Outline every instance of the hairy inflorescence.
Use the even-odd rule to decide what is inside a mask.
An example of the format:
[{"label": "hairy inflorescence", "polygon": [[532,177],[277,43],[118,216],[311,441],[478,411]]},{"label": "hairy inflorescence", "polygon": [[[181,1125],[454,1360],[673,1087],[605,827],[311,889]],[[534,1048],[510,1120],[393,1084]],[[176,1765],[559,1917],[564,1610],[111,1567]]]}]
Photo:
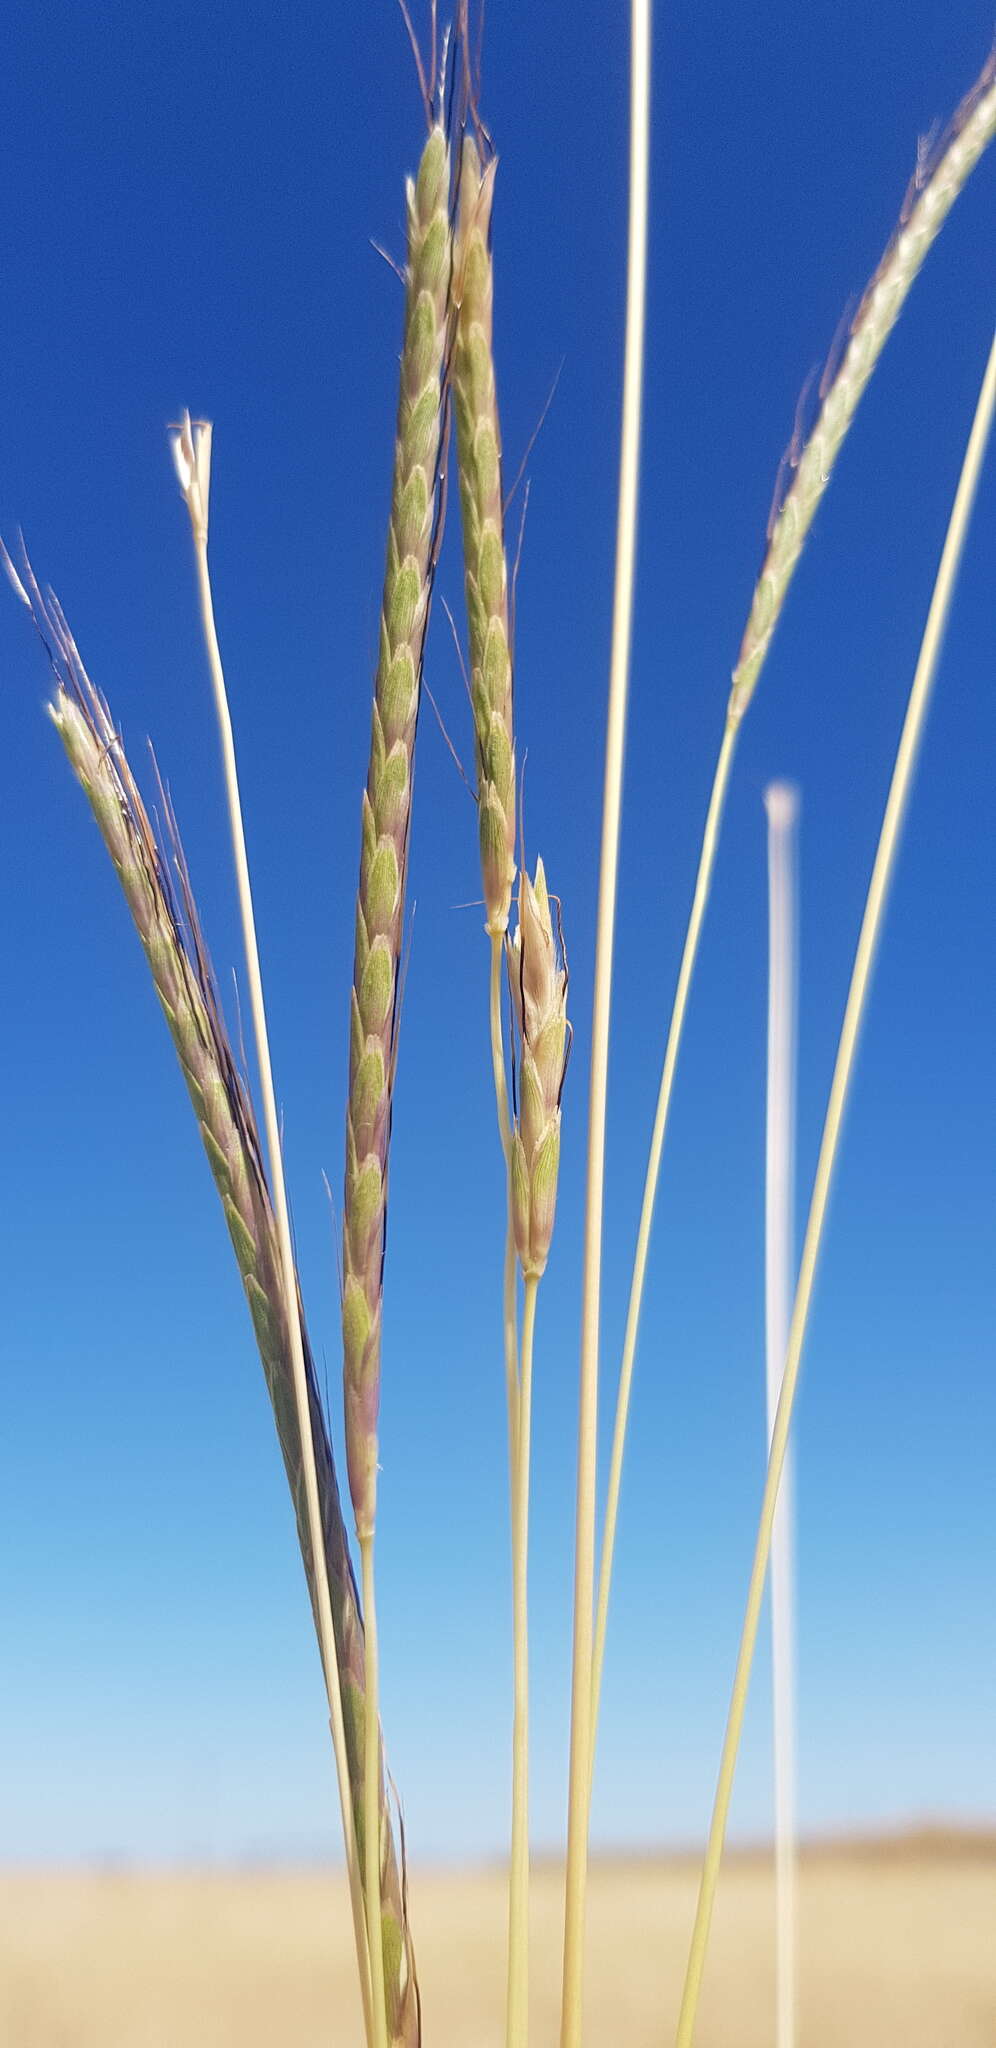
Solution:
[{"label": "hairy inflorescence", "polygon": [[794,476],[770,525],[769,540],[733,676],[728,716],[738,724],[750,701],[807,534],[866,385],[929,250],[963,185],[996,131],[996,51],[928,160],[919,162],[894,235],[863,296],[850,326],[847,345],[837,369],[828,366],[820,386],[821,410],[800,454],[789,457]]}]

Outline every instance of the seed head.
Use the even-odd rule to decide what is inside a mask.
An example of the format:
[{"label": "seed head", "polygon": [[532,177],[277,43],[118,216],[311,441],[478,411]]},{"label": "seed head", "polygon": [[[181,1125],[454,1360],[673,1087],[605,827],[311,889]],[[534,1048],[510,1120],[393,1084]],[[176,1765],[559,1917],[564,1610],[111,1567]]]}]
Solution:
[{"label": "seed head", "polygon": [[506,946],[517,1043],[518,1101],[512,1143],[511,1176],[513,1220],[517,1253],[525,1278],[538,1278],[545,1269],[553,1231],[559,1163],[561,1099],[571,1034],[565,1007],[568,977],[559,924],[555,932],[543,863],[540,858],[533,881],[524,871],[519,880],[517,930]]}]

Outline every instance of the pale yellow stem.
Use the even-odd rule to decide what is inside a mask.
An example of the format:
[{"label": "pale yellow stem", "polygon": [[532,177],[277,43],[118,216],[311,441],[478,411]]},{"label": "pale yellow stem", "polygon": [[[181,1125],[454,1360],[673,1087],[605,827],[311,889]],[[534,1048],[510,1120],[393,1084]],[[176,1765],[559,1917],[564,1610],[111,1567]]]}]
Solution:
[{"label": "pale yellow stem", "polygon": [[709,802],[690,917],[688,923],[667,1039],[640,1215],[623,1348],[603,1530],[595,1630],[592,1688],[592,1769],[598,1719],[623,1462],[635,1356],[643,1298],[654,1208],[676,1067],[691,984],[711,882],[724,803],[739,727],[728,720],[724,731]]},{"label": "pale yellow stem", "polygon": [[290,1340],[292,1371],[316,1598],[319,1645],[328,1702],[342,1816],[353,1923],[367,2041],[372,2044],[368,1953],[361,1882],[359,1873],[341,1693],[318,1486],[296,1276],[246,846],[233,733],[215,620],[208,562],[206,529],[195,527],[194,537],[200,608],[222,750],[225,783],[247,969],[249,1000],[256,1048],[279,1249],[286,1321]]},{"label": "pale yellow stem", "polygon": [[509,1922],[506,2048],[527,2048],[529,1983],[529,1830],[528,1807],[529,1757],[528,1714],[528,1555],[532,1364],[538,1278],[530,1276],[525,1282],[515,1481],[513,1497],[514,1722],[513,1731],[513,1782]]},{"label": "pale yellow stem", "polygon": [[364,1734],[364,1880],[367,1920],[367,1942],[370,1959],[371,1997],[374,2048],[389,2048],[387,2021],[381,1909],[381,1797],[379,1698],[379,1645],[375,1597],[374,1538],[372,1530],[359,1538],[360,1543],[365,1656]]},{"label": "pale yellow stem", "polygon": [[753,1655],[755,1649],[780,1478],[785,1458],[821,1236],[862,1016],[914,766],[996,400],[996,338],[991,349],[945,541],[896,758],[865,907],[837,1053],[803,1247],[782,1384],[773,1430],[754,1558],[676,2036],[676,2048],[691,2048],[717,1880],[720,1866]]},{"label": "pale yellow stem", "polygon": [[625,354],[616,560],[592,1023],[579,1408],[569,1794],[561,2034],[561,2048],[578,2048],[581,2041],[589,1805],[592,1741],[592,1654],[595,1554],[595,1511],[601,1259],[607,1082],[615,912],[635,564],[645,319],[648,200],[651,0],[631,0],[630,183]]},{"label": "pale yellow stem", "polygon": [[504,944],[502,935],[493,933],[491,939],[490,996],[490,1033],[497,1115],[506,1173],[506,1226],[503,1279],[503,1340],[508,1422],[510,1487],[513,1521],[515,1512],[514,1492],[517,1463],[517,1444],[519,1384],[517,1309],[517,1269],[512,1214],[510,1179],[511,1124],[505,1066],[501,1002]]}]

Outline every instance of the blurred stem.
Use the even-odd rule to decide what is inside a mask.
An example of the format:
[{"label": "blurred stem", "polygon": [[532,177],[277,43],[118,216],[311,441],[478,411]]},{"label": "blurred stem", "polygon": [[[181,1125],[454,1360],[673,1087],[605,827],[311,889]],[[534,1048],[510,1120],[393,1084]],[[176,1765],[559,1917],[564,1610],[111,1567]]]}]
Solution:
[{"label": "blurred stem", "polygon": [[865,907],[837,1053],[800,1264],[782,1385],[775,1419],[754,1558],[676,2036],[676,2048],[691,2048],[752,1662],[755,1649],[780,1478],[785,1457],[819,1249],[842,1122],[873,962],[918,748],[996,401],[996,338],[990,352],[942,554],[897,753]]},{"label": "blurred stem", "polygon": [[[786,783],[774,783],[764,793],[768,822],[769,960],[765,1172],[765,1310],[767,1438],[769,1449],[785,1362],[793,1298],[797,966],[797,792]],[[791,1454],[784,1468],[772,1535],[771,1578],[772,1701],[775,1834],[776,1954],[776,2048],[796,2048],[796,1858],[794,1587],[794,1527]]]},{"label": "blurred stem", "polygon": [[379,1648],[375,1598],[374,1539],[372,1530],[360,1536],[363,1614],[365,1645],[364,1810],[364,1884],[366,1900],[368,1943],[371,1967],[371,1994],[374,2048],[389,2048],[386,2014],[386,2002],[381,1915],[379,1667]]},{"label": "blurred stem", "polygon": [[623,1461],[635,1357],[643,1299],[652,1224],[675,1073],[690,990],[712,878],[719,833],[739,726],[727,719],[709,801],[692,904],[669,1025],[638,1228],[621,1365],[602,1542],[595,1629],[592,1687],[592,1770],[597,1729]]},{"label": "blurred stem", "polygon": [[506,2048],[527,2048],[529,2015],[529,1831],[528,1808],[529,1753],[528,1714],[528,1563],[532,1363],[538,1279],[534,1276],[525,1279],[521,1367],[513,1506],[514,1715],[513,1744],[513,1779]]},{"label": "blurred stem", "polygon": [[248,986],[280,1255],[285,1314],[291,1350],[291,1364],[317,1606],[317,1626],[339,1791],[355,1941],[367,2042],[373,2044],[368,1948],[357,1849],[339,1673],[321,1515],[297,1284],[253,905],[231,717],[215,621],[205,526],[194,528],[194,547],[201,617],[222,750],[223,767],[247,971]]}]

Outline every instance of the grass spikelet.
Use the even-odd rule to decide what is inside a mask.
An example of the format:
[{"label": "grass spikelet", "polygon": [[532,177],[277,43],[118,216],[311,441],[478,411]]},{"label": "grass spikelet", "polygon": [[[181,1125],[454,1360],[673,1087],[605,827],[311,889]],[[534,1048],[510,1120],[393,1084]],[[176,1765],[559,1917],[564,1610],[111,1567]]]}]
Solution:
[{"label": "grass spikelet", "polygon": [[366,1769],[363,1811],[375,2042],[381,2048],[394,2021],[386,2006],[383,1958],[373,1930],[379,1924],[377,1820],[383,1806],[377,1734],[378,1654],[373,1557],[377,1480],[383,1266],[386,1229],[387,1175],[398,1012],[398,993],[410,825],[414,744],[437,536],[439,461],[445,410],[444,372],[450,313],[451,260],[449,147],[443,127],[432,125],[416,177],[407,184],[408,248],[405,319],[393,479],[368,775],[362,806],[361,854],[351,1012],[343,1238],[343,1371],[348,1475],[360,1550],[367,1652]]},{"label": "grass spikelet", "polygon": [[728,714],[734,725],[742,718],[757,682],[807,534],[833,470],[833,466],[873,370],[927,254],[962,187],[996,131],[996,55],[995,51],[926,162],[919,162],[893,236],[851,322],[847,345],[838,369],[820,382],[821,412],[801,452],[790,452],[789,463],[795,475],[770,524],[769,545],[755,590],[733,678]]},{"label": "grass spikelet", "polygon": [[[242,1278],[289,1483],[307,1584],[318,1630],[318,1602],[277,1230],[249,1088],[232,1051],[209,967],[185,864],[168,805],[167,814],[179,881],[179,897],[106,703],[91,683],[58,606],[46,606],[29,573],[30,607],[55,675],[56,689],[49,710],[72,767],[86,795],[118,877],[146,957],[189,1094]],[[312,1436],[343,1708],[353,1813],[359,1830],[364,1778],[364,1711],[366,1668],[364,1632],[329,1436],[301,1311]],[[420,2037],[414,1962],[391,1823],[385,1803],[381,1816],[383,1947],[396,1959],[389,1992],[396,2039],[407,2048],[418,2048]]]}]

